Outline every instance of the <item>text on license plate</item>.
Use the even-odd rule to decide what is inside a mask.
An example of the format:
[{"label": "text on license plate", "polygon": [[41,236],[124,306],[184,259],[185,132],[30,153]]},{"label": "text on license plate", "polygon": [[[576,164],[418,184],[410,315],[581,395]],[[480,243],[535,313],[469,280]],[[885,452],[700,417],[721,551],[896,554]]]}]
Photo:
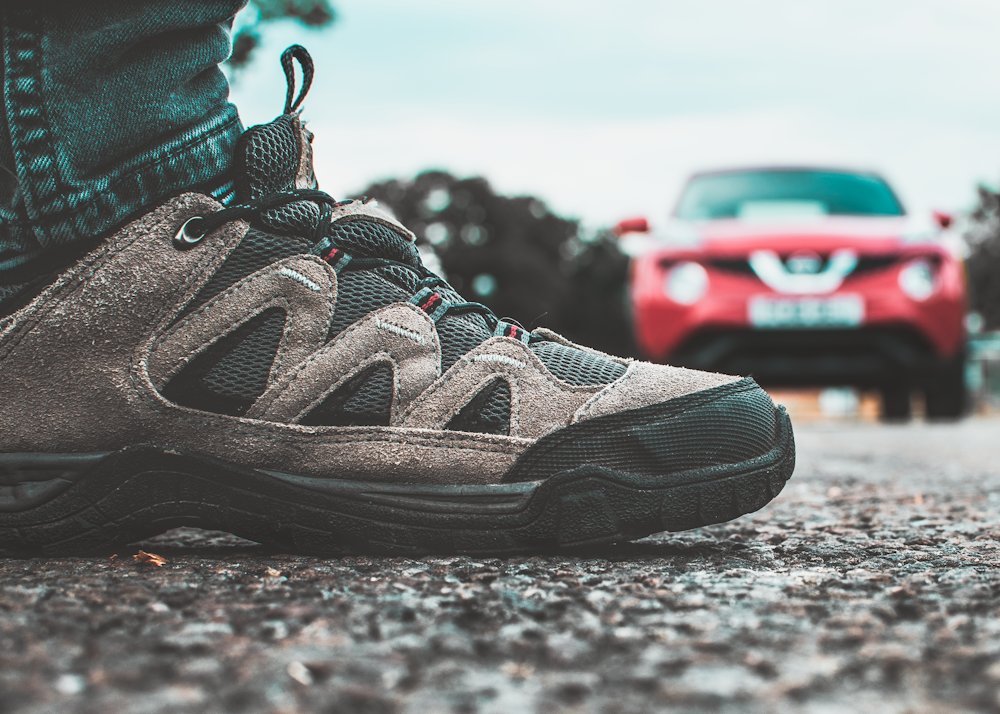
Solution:
[{"label": "text on license plate", "polygon": [[763,296],[753,297],[749,302],[749,321],[754,327],[761,328],[788,327],[811,328],[816,327],[857,327],[863,323],[865,316],[865,304],[861,295],[839,295],[834,297],[822,298],[818,297],[782,298]]}]

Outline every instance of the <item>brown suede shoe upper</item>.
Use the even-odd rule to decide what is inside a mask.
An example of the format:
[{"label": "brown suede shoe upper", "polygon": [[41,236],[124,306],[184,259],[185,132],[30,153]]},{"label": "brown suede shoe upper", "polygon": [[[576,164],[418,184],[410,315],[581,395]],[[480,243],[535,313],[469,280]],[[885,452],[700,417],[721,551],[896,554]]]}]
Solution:
[{"label": "brown suede shoe upper", "polygon": [[[497,483],[519,455],[539,437],[577,421],[652,404],[733,381],[737,378],[602,356],[628,366],[623,376],[608,385],[573,386],[555,377],[523,341],[501,336],[484,341],[441,374],[441,348],[434,321],[413,304],[401,302],[371,312],[331,341],[325,339],[337,302],[337,273],[319,258],[305,255],[282,260],[252,274],[182,318],[177,317],[245,235],[247,224],[237,221],[209,234],[193,250],[176,250],[171,240],[183,221],[221,208],[205,196],[188,194],[175,199],[121,230],[65,273],[27,306],[0,322],[0,452],[89,453],[111,451],[142,442],[188,449],[247,466],[311,475],[393,482],[434,483]],[[201,352],[270,306],[281,306],[288,318],[265,391],[242,418],[196,410],[171,403],[159,392],[167,381]],[[394,384],[390,426],[308,427],[296,423],[313,407],[353,375],[376,361],[391,366]],[[510,436],[453,431],[444,427],[486,385],[500,378],[510,384]],[[356,201],[337,208],[334,221],[377,210]],[[546,338],[585,350],[547,331]],[[379,211],[378,221],[392,221]]]}]

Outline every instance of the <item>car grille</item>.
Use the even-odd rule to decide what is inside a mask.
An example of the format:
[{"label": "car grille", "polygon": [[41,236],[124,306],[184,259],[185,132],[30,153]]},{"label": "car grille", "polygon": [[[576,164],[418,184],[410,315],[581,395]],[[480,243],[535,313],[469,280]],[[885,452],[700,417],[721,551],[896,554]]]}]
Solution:
[{"label": "car grille", "polygon": [[915,378],[937,364],[933,349],[923,336],[909,328],[863,327],[859,329],[771,330],[732,329],[701,329],[690,336],[667,359],[671,365],[731,374],[751,375],[763,385],[799,386],[820,384],[874,386],[891,376],[905,374]]},{"label": "car grille", "polygon": [[[902,257],[895,255],[860,256],[858,262],[850,276],[854,276],[874,272],[888,268],[900,261]],[[700,261],[706,266],[721,272],[751,276],[756,276],[747,259],[720,259],[716,258]],[[820,270],[825,269],[829,256],[823,256],[823,264]],[[660,265],[665,268],[670,266],[674,261],[665,261]]]},{"label": "car grille", "polygon": [[756,275],[746,259],[714,259],[709,261],[706,261],[708,265],[715,269],[723,272],[734,273],[749,275]]},{"label": "car grille", "polygon": [[887,268],[898,262],[900,260],[899,256],[862,256],[858,258],[858,262],[851,274],[856,275],[867,272],[873,272]]}]

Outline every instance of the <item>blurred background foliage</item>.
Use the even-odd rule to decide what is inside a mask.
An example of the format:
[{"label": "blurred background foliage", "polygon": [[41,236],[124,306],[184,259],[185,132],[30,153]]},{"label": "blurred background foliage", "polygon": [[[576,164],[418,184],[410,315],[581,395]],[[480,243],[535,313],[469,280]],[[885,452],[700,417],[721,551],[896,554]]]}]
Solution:
[{"label": "blurred background foliage", "polygon": [[[391,179],[370,185],[362,194],[376,199],[415,232],[426,263],[440,271],[466,298],[484,303],[502,317],[512,318],[528,328],[546,326],[589,346],[622,355],[634,354],[625,302],[627,259],[622,255],[610,230],[584,234],[578,221],[562,218],[549,211],[542,201],[531,196],[509,197],[497,195],[483,177],[460,179],[442,171],[427,171],[411,180]],[[238,19],[229,66],[236,71],[249,65],[269,24],[289,20],[313,29],[327,28],[337,21],[337,13],[329,0],[251,0]]]},{"label": "blurred background foliage", "polygon": [[982,329],[988,331],[1000,331],[1000,194],[983,187],[978,188],[978,204],[969,215],[964,237],[969,251],[966,262],[970,293],[970,309],[982,318]]},{"label": "blurred background foliage", "polygon": [[410,180],[393,179],[373,184],[361,193],[376,200],[416,233],[417,243],[429,267],[437,269],[465,298],[486,304],[500,317],[513,318],[528,328],[547,327],[594,348],[621,355],[633,355],[625,298],[627,261],[609,230],[586,235],[577,221],[555,216],[540,199],[528,196],[508,197],[496,194],[483,177],[461,179],[442,171],[427,171]]},{"label": "blurred background foliage", "polygon": [[[495,194],[484,177],[461,179],[441,171],[427,171],[410,180],[391,179],[370,185],[362,194],[375,198],[415,231],[422,250],[460,292],[491,307],[500,316],[513,318],[527,327],[544,326],[561,332],[572,339],[615,354],[635,355],[626,306],[627,261],[610,230],[583,232],[578,221],[562,218],[550,212],[541,200],[530,196],[506,197]],[[1000,331],[1000,194],[980,186],[977,206],[968,215],[965,232],[971,310],[982,317],[982,330]],[[236,71],[249,64],[269,24],[288,20],[310,29],[328,28],[337,21],[337,12],[329,0],[251,0],[239,18],[229,65]]]},{"label": "blurred background foliage", "polygon": [[240,25],[233,38],[233,50],[228,63],[231,68],[238,70],[248,65],[261,40],[261,35],[268,24],[283,20],[293,20],[308,28],[319,29],[331,26],[336,20],[336,12],[328,0],[251,0],[239,16]]}]

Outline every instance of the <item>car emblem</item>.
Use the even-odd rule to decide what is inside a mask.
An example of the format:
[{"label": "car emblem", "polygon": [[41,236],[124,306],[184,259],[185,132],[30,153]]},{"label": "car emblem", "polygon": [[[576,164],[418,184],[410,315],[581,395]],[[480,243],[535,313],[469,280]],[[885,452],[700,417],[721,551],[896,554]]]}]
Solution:
[{"label": "car emblem", "polygon": [[813,275],[819,273],[822,267],[823,261],[820,255],[811,251],[799,251],[792,254],[786,259],[785,264],[787,272],[798,275],[805,274]]},{"label": "car emblem", "polygon": [[749,264],[759,278],[774,291],[786,294],[821,294],[830,293],[836,290],[857,265],[857,256],[852,250],[842,249],[833,252],[824,270],[812,274],[806,273],[797,274],[789,271],[775,252],[770,250],[760,250],[752,252],[749,258]]}]

